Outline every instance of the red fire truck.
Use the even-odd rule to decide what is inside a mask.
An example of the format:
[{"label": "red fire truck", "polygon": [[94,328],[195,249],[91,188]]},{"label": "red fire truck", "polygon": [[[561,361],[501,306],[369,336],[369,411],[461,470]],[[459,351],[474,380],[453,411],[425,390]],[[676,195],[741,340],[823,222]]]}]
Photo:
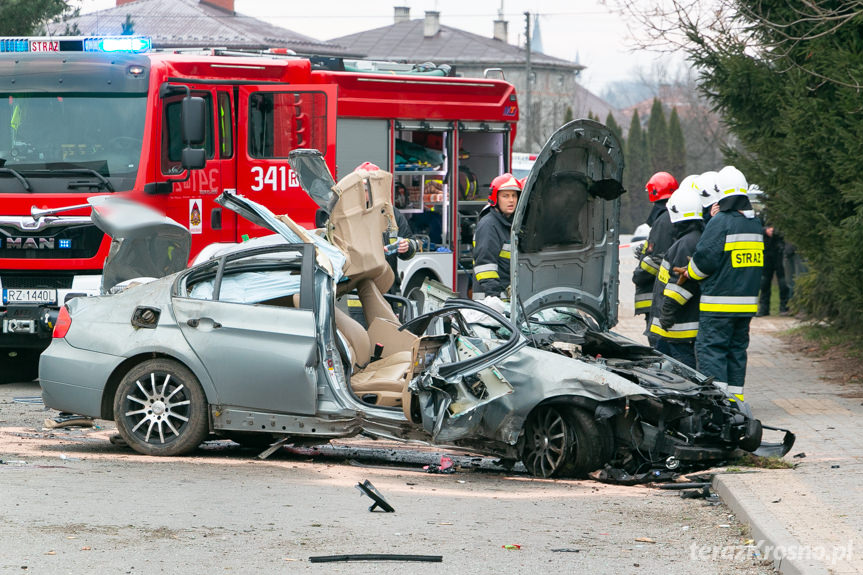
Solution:
[{"label": "red fire truck", "polygon": [[293,148],[318,148],[337,179],[367,160],[394,172],[394,200],[424,245],[424,254],[401,265],[403,291],[410,291],[427,275],[466,293],[470,278],[471,217],[484,204],[491,178],[509,169],[518,111],[515,89],[506,81],[451,77],[445,67],[419,70],[403,65],[271,53],[253,55],[214,50],[190,52],[152,51],[147,37],[102,38],[56,37],[52,38],[0,38],[0,360],[0,380],[32,377],[38,354],[48,343],[58,308],[71,296],[99,293],[102,264],[111,244],[89,221],[89,209],[58,210],[86,203],[87,196],[118,193],[151,205],[189,228],[193,235],[193,257],[212,244],[237,241],[264,233],[212,202],[221,191],[230,188],[306,225],[313,225],[315,206],[301,190],[286,160]]}]

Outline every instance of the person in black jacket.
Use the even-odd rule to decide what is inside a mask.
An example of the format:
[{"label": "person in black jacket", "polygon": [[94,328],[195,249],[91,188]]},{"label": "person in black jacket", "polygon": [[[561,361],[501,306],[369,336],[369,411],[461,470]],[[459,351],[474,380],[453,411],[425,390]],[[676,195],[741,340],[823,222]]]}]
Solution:
[{"label": "person in black jacket", "polygon": [[650,332],[657,337],[656,349],[691,367],[696,368],[695,340],[698,333],[700,289],[699,283],[691,279],[678,284],[679,274],[672,269],[686,267],[704,230],[702,215],[702,201],[693,175],[684,179],[680,187],[668,200],[667,207],[674,230],[675,241],[665,254],[654,287]]},{"label": "person in black jacket", "polygon": [[493,179],[487,205],[481,211],[474,236],[474,297],[479,297],[483,294],[487,296],[499,296],[506,291],[510,284],[510,242],[511,222],[521,190],[521,184],[511,173],[505,173]]},{"label": "person in black jacket", "polygon": [[770,307],[773,278],[774,274],[777,280],[779,292],[779,312],[784,315],[788,313],[788,302],[790,295],[790,291],[786,282],[784,263],[785,242],[783,237],[769,222],[767,210],[763,209],[759,215],[762,225],[762,230],[764,237],[764,265],[761,278],[758,316],[765,316],[770,314]]},{"label": "person in black jacket", "polygon": [[678,187],[678,181],[668,172],[657,172],[648,181],[645,187],[649,200],[654,204],[647,221],[651,228],[648,238],[636,251],[636,257],[639,261],[632,278],[635,288],[634,306],[636,315],[645,315],[646,328],[649,342],[653,345],[657,339],[649,331],[653,289],[660,265],[667,249],[671,246],[673,238],[673,230],[666,206],[668,199]]},{"label": "person in black jacket", "polygon": [[406,260],[411,259],[421,249],[416,239],[412,239],[413,233],[407,219],[397,207],[393,206],[393,210],[397,227],[397,237],[393,238],[389,238],[390,246],[387,250],[386,259],[394,273],[394,281],[388,293],[396,294],[400,294],[401,279],[398,269],[397,259]]},{"label": "person in black jacket", "polygon": [[763,264],[763,239],[760,221],[756,218],[747,194],[747,182],[742,173],[732,166],[727,166],[717,174],[716,187],[720,196],[718,213],[708,222],[687,267],[674,269],[680,276],[680,283],[690,278],[701,283],[699,328],[696,340],[697,369],[704,374],[728,385],[728,391],[735,399],[743,402],[750,320],[758,312],[758,296]]}]

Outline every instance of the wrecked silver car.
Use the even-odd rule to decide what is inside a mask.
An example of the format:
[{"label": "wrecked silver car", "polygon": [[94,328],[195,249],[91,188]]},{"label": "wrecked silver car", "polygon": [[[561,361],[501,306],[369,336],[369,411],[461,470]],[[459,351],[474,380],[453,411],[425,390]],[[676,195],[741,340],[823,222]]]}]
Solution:
[{"label": "wrecked silver car", "polygon": [[[223,193],[218,202],[275,234],[227,249],[199,265],[168,275],[184,246],[181,236],[168,244],[135,228],[135,244],[124,261],[124,219],[106,217],[123,201],[112,198],[94,206],[94,221],[116,241],[112,263],[128,266],[119,273],[106,270],[108,296],[72,299],[61,313],[51,346],[42,355],[39,374],[47,407],[114,421],[131,448],[150,455],[179,455],[193,450],[212,433],[244,443],[288,441],[310,443],[360,434],[445,445],[499,457],[506,464],[521,461],[530,473],[544,477],[581,475],[608,464],[636,471],[651,466],[701,466],[727,459],[738,449],[779,455],[789,451],[794,436],[787,432],[782,443],[762,444],[762,426],[741,404],[731,402],[722,387],[679,363],[609,332],[616,320],[617,220],[623,162],[618,139],[601,124],[580,119],[561,128],[541,152],[526,183],[513,224],[513,296],[508,314],[474,301],[448,298],[432,285],[422,287],[423,312],[414,318],[398,317],[384,295],[393,279],[382,240],[394,227],[391,205],[392,177],[388,172],[359,170],[334,183],[315,152],[292,153],[291,165],[321,210],[323,229],[313,233],[243,197]],[[359,322],[339,307],[338,298],[356,292],[364,314]],[[145,211],[138,216],[164,229],[164,218]],[[137,273],[133,264],[148,253],[147,273]]]}]

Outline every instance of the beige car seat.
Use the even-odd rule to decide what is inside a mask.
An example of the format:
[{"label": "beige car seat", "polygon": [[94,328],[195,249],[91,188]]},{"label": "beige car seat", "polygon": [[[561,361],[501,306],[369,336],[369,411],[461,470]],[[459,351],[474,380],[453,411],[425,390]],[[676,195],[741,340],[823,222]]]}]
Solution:
[{"label": "beige car seat", "polygon": [[[353,390],[362,400],[379,406],[398,407],[402,406],[402,396],[413,373],[419,338],[410,333],[398,330],[399,320],[382,294],[389,290],[394,279],[393,273],[385,257],[383,242],[385,233],[396,226],[390,201],[392,186],[392,174],[381,170],[375,171],[357,170],[339,181],[335,189],[339,197],[330,216],[329,240],[348,256],[344,272],[348,280],[338,285],[338,296],[356,289],[369,327],[368,331],[344,312],[336,308],[335,317],[336,327],[346,340],[352,357],[351,384]],[[381,358],[370,362],[373,348],[378,343],[383,346]]]}]

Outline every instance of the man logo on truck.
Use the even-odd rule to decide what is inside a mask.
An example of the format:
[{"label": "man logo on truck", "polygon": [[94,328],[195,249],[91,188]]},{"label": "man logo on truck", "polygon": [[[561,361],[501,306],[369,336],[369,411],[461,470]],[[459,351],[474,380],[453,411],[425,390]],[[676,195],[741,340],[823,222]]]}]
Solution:
[{"label": "man logo on truck", "polygon": [[9,249],[35,250],[40,249],[55,249],[55,238],[35,237],[6,237],[6,248]]}]

